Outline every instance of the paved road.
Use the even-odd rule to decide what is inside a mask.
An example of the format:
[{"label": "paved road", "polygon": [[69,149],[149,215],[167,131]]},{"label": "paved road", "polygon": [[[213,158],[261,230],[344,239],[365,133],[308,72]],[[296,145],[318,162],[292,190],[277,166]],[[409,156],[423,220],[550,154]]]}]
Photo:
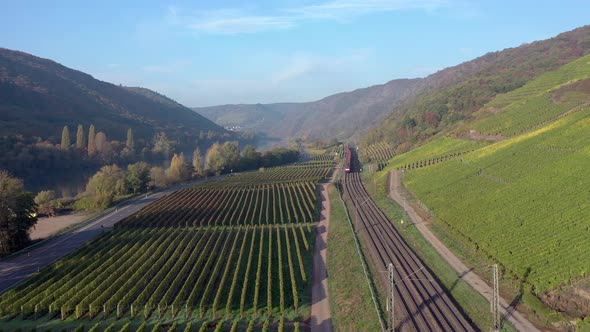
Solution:
[{"label": "paved road", "polygon": [[20,282],[25,278],[37,272],[81,246],[86,242],[90,240],[104,231],[112,228],[115,223],[124,218],[139,210],[148,204],[177,190],[197,184],[206,180],[205,179],[174,186],[159,192],[133,199],[117,209],[82,227],[52,238],[40,245],[31,249],[28,253],[24,253],[19,255],[6,258],[0,262],[0,294]]},{"label": "paved road", "polygon": [[322,208],[320,216],[320,220],[317,229],[314,248],[312,283],[312,300],[310,326],[312,332],[328,332],[332,331],[331,315],[328,294],[328,279],[326,258],[328,245],[327,245],[330,211],[330,201],[328,191],[328,184],[323,184],[320,192],[320,196],[322,200]]},{"label": "paved road", "polygon": [[[416,227],[420,231],[422,235],[449,264],[454,268],[458,275],[490,302],[492,295],[492,288],[470,269],[439,240],[431,231],[420,215],[418,215],[411,205],[407,203],[406,198],[400,194],[400,171],[392,171],[390,174],[390,197],[401,206],[405,207],[406,212],[409,216]],[[500,310],[503,317],[509,321],[520,331],[540,331],[529,321],[513,307],[511,307],[505,299],[500,297]]]}]

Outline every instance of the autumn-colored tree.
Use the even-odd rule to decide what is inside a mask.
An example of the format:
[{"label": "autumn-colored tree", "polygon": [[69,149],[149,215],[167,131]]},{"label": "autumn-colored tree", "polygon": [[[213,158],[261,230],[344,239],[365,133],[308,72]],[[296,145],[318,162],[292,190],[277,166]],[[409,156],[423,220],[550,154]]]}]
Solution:
[{"label": "autumn-colored tree", "polygon": [[159,154],[165,157],[171,156],[170,155],[172,151],[172,141],[168,139],[167,135],[163,132],[160,132],[154,136],[154,143],[153,150],[152,150],[154,154]]},{"label": "autumn-colored tree", "polygon": [[134,148],[134,143],[133,132],[131,128],[129,128],[127,132],[127,138],[125,147],[122,149],[121,153],[121,157],[128,158],[132,157],[135,153]]},{"label": "autumn-colored tree", "polygon": [[89,206],[95,208],[104,208],[108,206],[113,202],[115,195],[122,194],[124,193],[125,174],[124,174],[123,170],[116,165],[103,166],[88,182],[85,193],[89,202]]},{"label": "autumn-colored tree", "polygon": [[63,150],[69,150],[70,146],[70,141],[69,128],[66,126],[65,125],[62,131],[61,141],[60,148]]},{"label": "autumn-colored tree", "polygon": [[88,140],[88,155],[92,157],[93,156],[96,154],[97,150],[96,151],[95,136],[95,129],[94,125],[91,124],[89,129]]},{"label": "autumn-colored tree", "polygon": [[225,166],[225,160],[223,154],[223,149],[222,145],[216,142],[210,146],[206,153],[205,161],[205,169],[217,175],[221,173]]},{"label": "autumn-colored tree", "polygon": [[85,141],[83,125],[81,124],[79,124],[77,129],[76,142],[76,148],[81,151],[82,150],[84,149],[85,145]]},{"label": "autumn-colored tree", "polygon": [[165,171],[162,167],[154,167],[150,169],[150,177],[151,181],[149,182],[150,186],[151,187],[155,187],[159,188],[166,187],[168,184],[168,180],[166,176]]},{"label": "autumn-colored tree", "polygon": [[170,166],[166,171],[166,176],[170,183],[176,183],[188,180],[191,176],[192,172],[190,165],[186,163],[183,153],[177,154],[175,153],[172,158]]},{"label": "autumn-colored tree", "polygon": [[113,157],[113,150],[111,145],[107,138],[106,134],[103,132],[98,132],[96,135],[95,142],[96,150],[102,160],[106,162],[111,162]]},{"label": "autumn-colored tree", "polygon": [[197,176],[204,176],[203,159],[200,149],[198,147],[194,150],[193,154],[192,163],[194,174]]}]

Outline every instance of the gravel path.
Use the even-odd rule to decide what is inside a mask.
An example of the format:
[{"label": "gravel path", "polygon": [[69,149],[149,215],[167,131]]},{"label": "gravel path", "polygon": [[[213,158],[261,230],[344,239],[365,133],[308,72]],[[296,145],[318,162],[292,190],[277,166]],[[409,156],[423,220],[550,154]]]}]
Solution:
[{"label": "gravel path", "polygon": [[[492,288],[468,267],[455,255],[433,234],[424,221],[400,193],[400,171],[392,171],[390,174],[390,197],[400,205],[406,209],[406,212],[422,235],[435,249],[453,268],[457,273],[464,280],[474,289],[487,299],[490,300],[492,296]],[[509,305],[507,301],[501,297],[500,300],[500,309],[504,319],[509,321],[520,331],[540,331],[529,321],[513,307]]]},{"label": "gravel path", "polygon": [[328,191],[328,183],[322,185],[320,196],[322,200],[322,208],[320,216],[320,220],[317,229],[314,248],[312,283],[312,300],[310,326],[312,332],[328,332],[333,330],[331,319],[331,315],[328,294],[328,281],[326,257],[327,253],[327,243],[329,225],[330,209],[330,201]]}]

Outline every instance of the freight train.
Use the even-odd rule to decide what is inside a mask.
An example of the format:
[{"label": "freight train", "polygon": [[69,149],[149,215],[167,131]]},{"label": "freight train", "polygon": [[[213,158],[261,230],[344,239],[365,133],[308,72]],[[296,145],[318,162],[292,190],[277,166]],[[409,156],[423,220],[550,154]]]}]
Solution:
[{"label": "freight train", "polygon": [[352,158],[352,154],[351,149],[349,145],[347,145],[345,149],[345,166],[344,171],[347,173],[351,172],[352,164],[351,165]]}]

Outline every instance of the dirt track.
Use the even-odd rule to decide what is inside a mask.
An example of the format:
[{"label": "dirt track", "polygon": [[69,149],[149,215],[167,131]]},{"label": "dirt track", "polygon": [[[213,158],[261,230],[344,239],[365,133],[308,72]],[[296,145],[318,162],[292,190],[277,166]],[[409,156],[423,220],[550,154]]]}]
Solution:
[{"label": "dirt track", "polygon": [[[476,274],[458,259],[429,229],[423,219],[406,200],[404,196],[400,194],[400,171],[392,171],[390,174],[390,197],[401,206],[405,207],[406,212],[416,227],[422,235],[435,249],[453,268],[457,273],[464,280],[474,289],[487,299],[490,300],[492,295],[492,288],[488,285]],[[512,308],[504,298],[500,298],[500,308],[502,315],[520,331],[540,331],[513,307]]]},{"label": "dirt track", "polygon": [[330,201],[328,191],[328,184],[323,184],[320,192],[320,196],[322,201],[322,208],[320,216],[320,220],[317,229],[314,248],[312,283],[312,300],[310,326],[312,332],[328,332],[332,331],[332,327],[331,316],[328,293],[328,286],[327,263],[326,259],[328,244],[327,246],[330,211]]}]

